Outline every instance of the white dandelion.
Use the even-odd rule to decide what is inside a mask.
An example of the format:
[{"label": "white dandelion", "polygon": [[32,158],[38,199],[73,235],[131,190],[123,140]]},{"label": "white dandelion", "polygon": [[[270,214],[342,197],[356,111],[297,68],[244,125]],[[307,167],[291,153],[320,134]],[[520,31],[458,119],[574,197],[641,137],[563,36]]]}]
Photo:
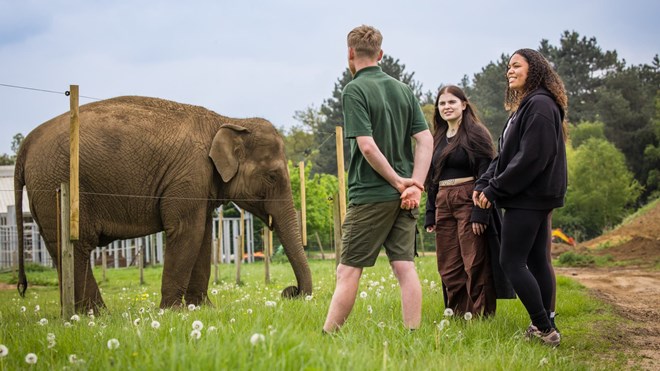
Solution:
[{"label": "white dandelion", "polygon": [[72,314],[71,321],[76,322],[78,322],[80,319],[79,315],[75,314],[73,316]]},{"label": "white dandelion", "polygon": [[43,326],[47,325],[48,324],[48,320],[46,318],[42,318],[41,320],[40,318],[39,324]]},{"label": "white dandelion", "polygon": [[192,327],[194,330],[198,330],[200,331],[202,330],[204,326],[202,322],[198,320],[197,320],[192,323]]},{"label": "white dandelion", "polygon": [[66,321],[65,321],[63,325],[65,328],[68,328],[72,326],[72,324],[70,322]]},{"label": "white dandelion", "polygon": [[549,362],[547,358],[545,357],[543,358],[539,361],[539,367],[542,367],[548,364]]},{"label": "white dandelion", "polygon": [[259,333],[256,333],[252,335],[250,339],[250,343],[254,346],[266,340],[264,335]]},{"label": "white dandelion", "polygon": [[93,309],[89,309],[87,314],[89,315],[87,316],[92,316],[94,315],[94,311]]},{"label": "white dandelion", "polygon": [[446,308],[444,311],[444,316],[446,317],[450,317],[454,315],[454,311],[450,308]]},{"label": "white dandelion", "polygon": [[218,290],[216,289],[212,289],[211,292],[212,295],[216,295],[218,294]]},{"label": "white dandelion", "polygon": [[233,324],[234,322],[235,324],[235,318],[231,318],[229,322]]},{"label": "white dandelion", "polygon": [[54,333],[47,333],[47,341],[53,341],[57,338],[56,337]]},{"label": "white dandelion", "polygon": [[154,320],[151,323],[151,327],[154,329],[159,329],[160,327],[160,323],[158,321]]},{"label": "white dandelion", "polygon": [[381,321],[381,322],[378,323],[377,326],[382,329],[383,329],[387,326],[386,325],[385,323]]},{"label": "white dandelion", "polygon": [[141,315],[142,314],[145,312],[145,308],[144,307],[140,307],[138,311]]},{"label": "white dandelion", "polygon": [[197,340],[201,338],[201,331],[195,329],[191,331],[190,336],[192,339]]},{"label": "white dandelion", "polygon": [[141,319],[142,318],[136,318],[133,322],[134,326],[139,326]]},{"label": "white dandelion", "polygon": [[448,327],[450,325],[450,321],[446,319],[443,319],[440,323],[441,329],[444,328]]},{"label": "white dandelion", "polygon": [[107,345],[108,349],[112,350],[117,349],[120,345],[119,341],[115,338],[110,338],[112,339],[108,340]]},{"label": "white dandelion", "polygon": [[35,305],[34,312],[38,312],[40,311],[40,307],[39,305]]},{"label": "white dandelion", "polygon": [[123,312],[122,315],[123,318],[128,319],[130,315],[129,314],[128,312]]},{"label": "white dandelion", "polygon": [[164,309],[159,309],[158,313],[156,313],[160,316],[161,316],[165,313]]},{"label": "white dandelion", "polygon": [[9,351],[7,347],[3,344],[0,344],[0,358],[6,357],[8,355]]},{"label": "white dandelion", "polygon": [[374,313],[373,312],[372,306],[370,305],[368,305],[367,308],[367,312],[370,314]]},{"label": "white dandelion", "polygon": [[76,354],[70,354],[68,357],[68,359],[71,364],[75,364],[82,361],[83,360],[79,360]]},{"label": "white dandelion", "polygon": [[364,299],[367,298],[368,295],[366,291],[362,291],[360,294],[360,298]]},{"label": "white dandelion", "polygon": [[246,314],[252,314],[253,312],[254,311],[250,308],[248,308],[246,312],[248,313]]},{"label": "white dandelion", "polygon": [[56,346],[56,341],[54,340],[50,341],[48,343],[48,349],[50,349]]},{"label": "white dandelion", "polygon": [[193,304],[189,304],[188,306],[188,310],[190,311],[194,311],[196,308],[197,307]]},{"label": "white dandelion", "polygon": [[217,331],[217,328],[214,326],[209,326],[207,330],[207,332],[213,332]]},{"label": "white dandelion", "polygon": [[266,307],[274,307],[278,304],[274,301],[266,301],[265,303]]},{"label": "white dandelion", "polygon": [[466,321],[470,321],[473,317],[472,313],[471,312],[467,312],[464,314],[464,318]]},{"label": "white dandelion", "polygon": [[307,295],[305,298],[306,301],[311,301],[313,298],[313,296],[311,295]]},{"label": "white dandelion", "polygon": [[26,313],[27,308],[25,306],[21,306],[20,309],[20,311],[24,313],[25,311]]},{"label": "white dandelion", "polygon": [[96,325],[97,324],[93,321],[91,321],[88,323],[88,327],[95,327]]},{"label": "white dandelion", "polygon": [[38,358],[36,354],[34,353],[28,353],[25,357],[25,362],[29,364],[36,364],[38,360]]}]

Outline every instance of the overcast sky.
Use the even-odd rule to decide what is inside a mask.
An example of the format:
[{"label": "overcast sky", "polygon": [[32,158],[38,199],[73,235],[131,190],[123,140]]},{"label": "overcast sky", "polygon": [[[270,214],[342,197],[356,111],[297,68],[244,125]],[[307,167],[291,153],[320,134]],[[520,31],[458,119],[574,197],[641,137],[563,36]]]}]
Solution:
[{"label": "overcast sky", "polygon": [[[0,84],[63,92],[58,94],[0,86],[0,153],[11,153],[11,139],[17,132],[25,135],[45,121],[69,110],[69,98],[63,95],[72,83],[79,85],[81,96],[103,99],[123,95],[152,96],[203,106],[225,116],[266,118],[278,127],[295,125],[294,112],[312,105],[318,107],[331,95],[335,83],[346,67],[346,35],[355,25],[368,24],[379,28],[384,35],[383,50],[401,61],[422,85],[424,91],[435,89],[443,83],[458,83],[463,75],[471,76],[492,61],[523,47],[537,48],[542,38],[557,46],[564,30],[576,31],[582,36],[595,37],[602,50],[614,50],[630,64],[650,64],[655,54],[660,53],[660,0],[598,0],[512,1],[490,0],[327,1],[299,0],[255,1],[248,0],[164,1],[0,0]],[[80,105],[93,101],[81,97]]]}]

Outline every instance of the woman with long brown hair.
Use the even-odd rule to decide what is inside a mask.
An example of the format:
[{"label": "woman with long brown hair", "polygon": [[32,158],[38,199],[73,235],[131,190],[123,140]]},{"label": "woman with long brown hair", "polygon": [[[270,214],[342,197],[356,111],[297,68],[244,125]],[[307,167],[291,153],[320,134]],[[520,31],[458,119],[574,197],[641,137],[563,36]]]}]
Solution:
[{"label": "woman with long brown hair", "polygon": [[425,186],[428,193],[426,208],[425,227],[428,232],[435,232],[436,240],[437,265],[442,281],[446,307],[451,308],[458,316],[468,312],[473,314],[486,316],[494,314],[496,309],[496,294],[488,250],[486,231],[488,226],[489,210],[484,210],[473,205],[472,196],[475,180],[485,172],[495,154],[492,139],[488,130],[480,121],[473,106],[463,91],[458,86],[444,86],[438,93],[435,103],[433,122],[434,130],[434,150],[431,165]]},{"label": "woman with long brown hair", "polygon": [[559,333],[553,326],[549,316],[553,298],[553,278],[546,254],[549,237],[548,219],[553,209],[563,206],[567,187],[567,168],[565,142],[567,135],[566,113],[567,109],[567,97],[562,80],[540,52],[530,49],[520,49],[514,53],[510,59],[506,76],[508,83],[505,95],[505,107],[511,114],[500,138],[498,156],[490,165],[488,170],[477,182],[473,196],[474,204],[484,208],[494,205],[505,210],[502,221],[502,236],[500,262],[506,274],[527,311],[532,323],[524,334],[530,339],[536,338],[546,345],[559,346],[561,338]]}]

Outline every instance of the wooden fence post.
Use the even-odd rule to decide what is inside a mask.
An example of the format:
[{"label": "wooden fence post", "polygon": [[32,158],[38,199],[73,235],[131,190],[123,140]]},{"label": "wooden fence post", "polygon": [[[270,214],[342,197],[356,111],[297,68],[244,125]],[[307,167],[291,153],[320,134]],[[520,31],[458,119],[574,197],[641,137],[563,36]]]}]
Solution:
[{"label": "wooden fence post", "polygon": [[340,126],[336,126],[336,145],[337,159],[338,177],[339,195],[338,199],[339,203],[339,213],[340,225],[343,225],[344,220],[346,212],[346,205],[345,182],[344,157],[343,146],[343,128]]},{"label": "wooden fence post", "polygon": [[78,85],[70,85],[70,173],[69,188],[70,208],[70,215],[66,216],[70,219],[70,241],[79,241],[79,89]]},{"label": "wooden fence post", "polygon": [[335,262],[337,267],[340,262],[340,258],[342,250],[341,227],[342,224],[341,219],[341,210],[340,206],[341,202],[337,194],[333,198],[334,229],[335,249]]},{"label": "wooden fence post", "polygon": [[61,197],[60,201],[61,209],[61,224],[61,244],[62,248],[61,253],[61,301],[62,309],[61,313],[63,318],[67,321],[75,312],[74,270],[74,244],[70,237],[70,231],[69,227],[70,217],[70,213],[69,185],[66,183],[61,183]]},{"label": "wooden fence post", "polygon": [[303,249],[307,248],[307,239],[306,216],[306,198],[305,179],[304,160],[299,163],[300,186],[301,208],[301,234]]}]

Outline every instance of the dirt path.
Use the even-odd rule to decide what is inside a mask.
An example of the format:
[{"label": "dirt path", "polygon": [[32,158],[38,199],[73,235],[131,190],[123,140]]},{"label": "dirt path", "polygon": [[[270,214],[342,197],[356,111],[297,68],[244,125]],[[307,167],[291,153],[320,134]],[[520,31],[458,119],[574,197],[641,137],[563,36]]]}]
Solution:
[{"label": "dirt path", "polygon": [[637,354],[641,359],[639,366],[649,370],[660,370],[660,272],[633,268],[555,268],[557,274],[566,276],[576,280],[586,287],[599,299],[611,304],[618,314],[633,322],[621,323],[618,329],[619,334],[615,334],[615,338],[623,343],[622,350],[630,349],[632,353]]}]

